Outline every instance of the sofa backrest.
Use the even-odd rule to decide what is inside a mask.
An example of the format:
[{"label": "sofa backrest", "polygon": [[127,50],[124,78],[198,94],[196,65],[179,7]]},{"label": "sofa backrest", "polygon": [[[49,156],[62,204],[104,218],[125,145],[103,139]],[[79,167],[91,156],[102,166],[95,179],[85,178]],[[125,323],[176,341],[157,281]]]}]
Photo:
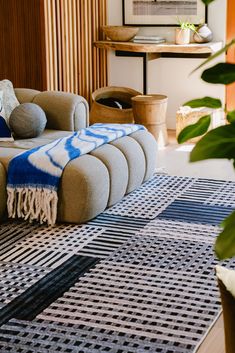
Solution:
[{"label": "sofa backrest", "polygon": [[89,110],[88,103],[82,96],[70,93],[58,91],[47,91],[41,92],[36,90],[30,89],[20,88],[16,88],[15,91],[16,96],[20,103],[32,102],[38,105],[45,111],[47,118],[47,128],[52,129],[70,131],[76,131],[89,125]]}]

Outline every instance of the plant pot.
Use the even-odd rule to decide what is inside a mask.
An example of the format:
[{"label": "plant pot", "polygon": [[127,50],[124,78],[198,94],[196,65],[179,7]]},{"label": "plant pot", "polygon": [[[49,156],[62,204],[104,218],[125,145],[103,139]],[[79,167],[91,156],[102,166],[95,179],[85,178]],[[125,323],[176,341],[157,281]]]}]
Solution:
[{"label": "plant pot", "polygon": [[204,43],[209,42],[213,39],[213,35],[211,30],[208,28],[207,24],[203,24],[199,26],[193,36],[194,41],[198,43]]},{"label": "plant pot", "polygon": [[176,28],[175,31],[175,43],[180,45],[189,44],[190,42],[190,29],[187,28],[187,29]]},{"label": "plant pot", "polygon": [[234,333],[235,329],[235,302],[234,291],[231,289],[235,287],[234,286],[235,271],[230,269],[225,268],[217,265],[216,268],[216,274],[218,282],[220,292],[221,300],[223,311],[224,326],[225,342],[225,349],[226,353],[235,353],[235,337]]}]

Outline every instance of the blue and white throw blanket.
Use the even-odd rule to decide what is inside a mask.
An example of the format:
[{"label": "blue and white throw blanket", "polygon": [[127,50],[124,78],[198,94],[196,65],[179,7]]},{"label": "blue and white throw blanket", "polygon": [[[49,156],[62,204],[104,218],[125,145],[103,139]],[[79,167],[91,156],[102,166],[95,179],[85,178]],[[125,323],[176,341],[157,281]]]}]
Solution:
[{"label": "blue and white throw blanket", "polygon": [[45,222],[49,225],[55,224],[57,215],[57,206],[58,200],[57,191],[59,186],[60,178],[67,163],[72,160],[91,151],[104,144],[126,135],[128,135],[138,130],[146,130],[142,125],[128,124],[95,124],[86,129],[82,129],[69,136],[54,141],[46,145],[29,150],[18,155],[10,161],[8,172],[8,183],[7,187],[8,199],[7,204],[9,217],[16,218],[16,217],[23,218],[30,221],[37,220],[41,223]]}]

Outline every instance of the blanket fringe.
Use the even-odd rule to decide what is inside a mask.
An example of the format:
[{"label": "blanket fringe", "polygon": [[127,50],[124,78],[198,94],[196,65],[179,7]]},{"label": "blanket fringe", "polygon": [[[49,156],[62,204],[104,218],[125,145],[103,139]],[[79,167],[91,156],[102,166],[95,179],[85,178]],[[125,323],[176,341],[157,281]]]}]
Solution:
[{"label": "blanket fringe", "polygon": [[58,199],[57,192],[54,190],[45,189],[41,188],[14,188],[8,187],[7,192],[8,196],[7,203],[8,214],[10,218],[22,218],[31,222],[35,220],[39,220],[41,224],[46,223],[49,225],[54,225],[56,221],[57,213],[57,207]]}]

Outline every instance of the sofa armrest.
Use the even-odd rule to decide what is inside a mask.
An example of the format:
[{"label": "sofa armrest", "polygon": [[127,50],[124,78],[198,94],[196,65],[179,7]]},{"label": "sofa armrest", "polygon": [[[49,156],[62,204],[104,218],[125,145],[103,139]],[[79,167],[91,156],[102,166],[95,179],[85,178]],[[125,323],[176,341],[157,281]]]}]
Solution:
[{"label": "sofa armrest", "polygon": [[32,102],[40,106],[44,111],[47,117],[47,128],[50,129],[70,131],[76,131],[89,125],[89,107],[87,101],[82,96],[70,93],[65,92],[53,91],[46,91],[42,92],[34,90],[28,89],[24,89],[20,88],[15,90],[16,95],[20,103],[28,102]]}]

